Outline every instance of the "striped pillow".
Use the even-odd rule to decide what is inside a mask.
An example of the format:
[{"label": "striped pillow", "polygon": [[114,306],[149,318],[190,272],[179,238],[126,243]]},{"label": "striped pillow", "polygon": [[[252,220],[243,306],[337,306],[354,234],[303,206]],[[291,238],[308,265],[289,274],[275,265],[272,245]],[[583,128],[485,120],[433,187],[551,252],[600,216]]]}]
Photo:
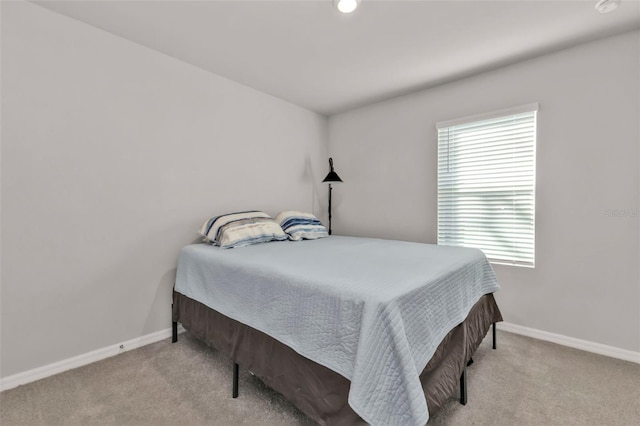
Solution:
[{"label": "striped pillow", "polygon": [[289,239],[293,241],[298,241],[304,239],[316,239],[329,236],[327,230],[318,219],[317,217],[310,213],[295,211],[285,211],[280,213],[279,213],[275,220],[289,236]]},{"label": "striped pillow", "polygon": [[203,236],[205,240],[210,242],[223,248],[235,248],[274,240],[279,241],[286,240],[287,236],[282,229],[270,216],[263,212],[259,211],[248,211],[244,212],[231,213],[215,217],[208,220],[203,224],[199,232]]}]

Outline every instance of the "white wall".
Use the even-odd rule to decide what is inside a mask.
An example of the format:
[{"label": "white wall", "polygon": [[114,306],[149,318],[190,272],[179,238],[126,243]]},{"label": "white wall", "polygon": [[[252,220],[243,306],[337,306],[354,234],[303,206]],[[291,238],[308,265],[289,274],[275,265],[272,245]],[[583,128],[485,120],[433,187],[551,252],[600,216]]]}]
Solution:
[{"label": "white wall", "polygon": [[196,230],[206,218],[223,212],[256,208],[275,215],[281,208],[323,212],[317,201],[327,199],[320,181],[327,171],[326,118],[314,113],[201,70],[102,31],[28,3],[2,2],[2,185],[1,354],[0,376],[5,377],[170,327],[170,298],[179,248],[196,240]]},{"label": "white wall", "polygon": [[[334,233],[436,243],[437,239],[436,122],[539,101],[537,155],[536,268],[532,269],[496,265],[495,269],[502,287],[497,297],[506,322],[633,351],[640,351],[639,203],[640,87],[640,33],[635,32],[590,43],[448,84],[329,117],[329,151],[345,183],[335,189]],[[607,216],[606,210],[627,210],[632,213],[622,217]]]}]

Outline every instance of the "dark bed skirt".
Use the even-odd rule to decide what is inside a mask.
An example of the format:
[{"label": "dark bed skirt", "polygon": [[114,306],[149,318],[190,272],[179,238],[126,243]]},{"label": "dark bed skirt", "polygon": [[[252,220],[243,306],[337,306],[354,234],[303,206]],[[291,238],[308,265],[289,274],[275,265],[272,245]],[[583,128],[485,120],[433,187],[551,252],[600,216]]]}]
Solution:
[{"label": "dark bed skirt", "polygon": [[[189,333],[217,349],[243,368],[250,370],[268,386],[279,392],[305,414],[322,425],[349,425],[366,423],[351,409],[347,402],[350,381],[339,374],[300,355],[289,347],[259,331],[227,317],[197,301],[174,291],[173,296],[173,321],[180,322]],[[456,393],[462,371],[493,323],[503,320],[492,293],[482,297],[473,307],[465,320],[448,333],[423,371],[420,377],[430,413],[437,411],[447,399]]]}]

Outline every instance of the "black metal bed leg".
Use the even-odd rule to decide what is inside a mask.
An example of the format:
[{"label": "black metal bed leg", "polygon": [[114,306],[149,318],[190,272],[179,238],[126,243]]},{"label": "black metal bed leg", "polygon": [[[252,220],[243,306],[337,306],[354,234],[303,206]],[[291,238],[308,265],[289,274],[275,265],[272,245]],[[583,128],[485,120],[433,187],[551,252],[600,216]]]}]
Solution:
[{"label": "black metal bed leg", "polygon": [[492,325],[492,337],[493,339],[492,348],[495,350],[497,346],[496,345],[496,324],[495,321]]},{"label": "black metal bed leg", "polygon": [[233,386],[232,395],[233,399],[238,397],[238,392],[239,372],[239,364],[235,363],[234,362],[233,371]]},{"label": "black metal bed leg", "polygon": [[177,321],[173,321],[172,324],[172,343],[173,343],[177,342],[178,338],[178,330],[177,332],[178,325]]},{"label": "black metal bed leg", "polygon": [[467,404],[467,394],[466,373],[466,367],[465,367],[460,378],[460,402],[463,406]]}]

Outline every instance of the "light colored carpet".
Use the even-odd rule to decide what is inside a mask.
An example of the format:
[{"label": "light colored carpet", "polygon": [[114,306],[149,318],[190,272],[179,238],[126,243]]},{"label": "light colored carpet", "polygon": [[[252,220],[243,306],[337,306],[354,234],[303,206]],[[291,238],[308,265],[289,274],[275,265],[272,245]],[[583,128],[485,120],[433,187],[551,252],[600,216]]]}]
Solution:
[{"label": "light colored carpet", "polygon": [[[264,386],[261,381],[241,369],[239,399],[231,399],[231,362],[184,332],[176,344],[163,341],[86,366],[0,393],[0,422],[3,426],[24,425],[306,425],[314,424],[278,394]],[[432,416],[429,425],[637,425],[640,418],[640,365],[609,358],[499,331],[497,350],[491,350],[489,338],[484,341],[474,357],[475,363],[468,368],[468,404],[462,407],[454,394],[443,408]]]}]

